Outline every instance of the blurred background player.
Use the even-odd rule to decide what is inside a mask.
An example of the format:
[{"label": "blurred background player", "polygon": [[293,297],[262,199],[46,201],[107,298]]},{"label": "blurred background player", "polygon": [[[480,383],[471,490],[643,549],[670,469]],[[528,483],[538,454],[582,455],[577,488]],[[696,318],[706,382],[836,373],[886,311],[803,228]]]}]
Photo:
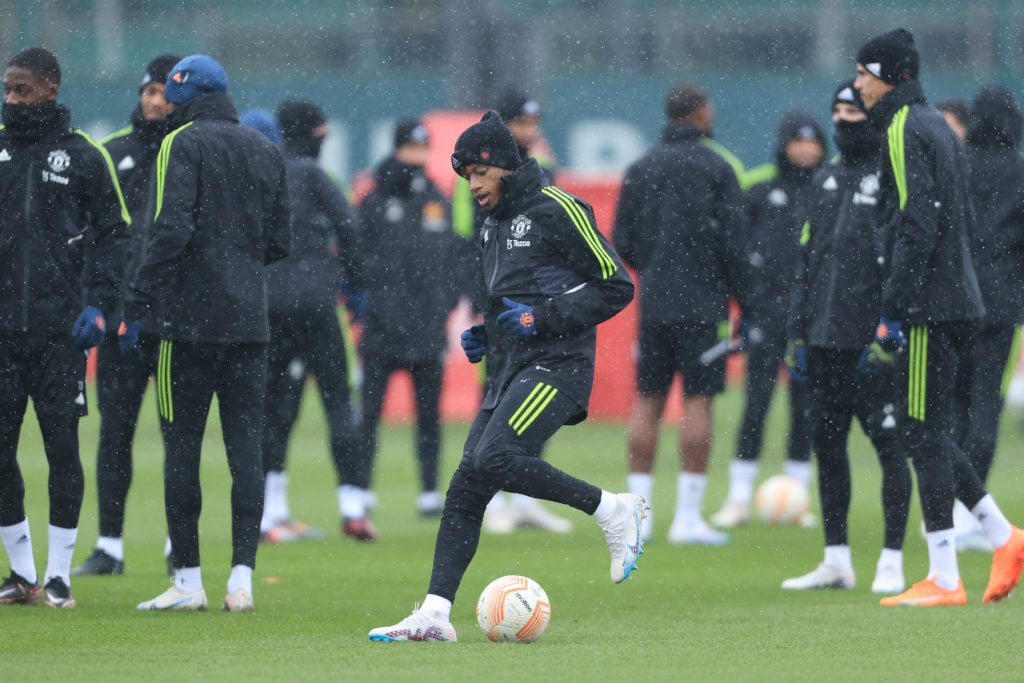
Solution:
[{"label": "blurred background player", "polygon": [[946,121],[951,128],[962,141],[966,140],[970,118],[970,107],[966,101],[959,99],[948,99],[939,102],[935,105]]},{"label": "blurred background player", "polygon": [[239,122],[260,132],[276,145],[280,145],[283,141],[283,137],[280,126],[275,115],[271,112],[265,109],[259,108],[251,108],[242,113],[239,118]]},{"label": "blurred background player", "polygon": [[[263,444],[263,461],[266,477],[261,539],[273,543],[320,536],[318,531],[291,517],[287,491],[288,481],[285,467],[289,437],[296,421],[308,374],[315,378],[327,419],[330,450],[337,477],[340,515],[346,515],[345,486],[361,478],[368,465],[353,421],[346,348],[337,314],[339,282],[344,278],[358,285],[360,280],[355,229],[349,205],[339,188],[317,164],[322,145],[329,131],[326,116],[319,106],[307,100],[291,99],[280,104],[274,125],[282,130],[284,158],[288,181],[293,246],[288,256],[267,268],[270,336]],[[353,525],[365,525],[358,535],[373,536],[364,512],[350,517],[344,535],[354,535]]]},{"label": "blurred background player", "polygon": [[[750,235],[747,247],[756,309],[758,313],[757,331],[749,332],[750,321],[742,321],[741,326],[749,340],[746,369],[746,405],[736,447],[736,457],[729,465],[730,480],[727,497],[720,510],[711,517],[712,524],[724,528],[732,528],[749,522],[759,459],[763,448],[765,422],[786,346],[786,321],[790,305],[789,293],[803,219],[802,210],[811,191],[810,180],[824,160],[826,145],[820,124],[811,112],[798,109],[786,112],[780,119],[775,163],[760,173],[767,177],[748,188],[746,199]],[[810,426],[806,416],[809,391],[803,383],[789,383],[788,390],[790,419],[787,440],[787,457],[782,471],[806,487],[811,477],[810,450]],[[813,513],[806,512],[799,523],[806,526],[813,524]]]},{"label": "blurred background player", "polygon": [[[729,542],[729,536],[707,525],[701,512],[710,455],[713,397],[725,389],[725,354],[706,364],[699,360],[704,351],[730,337],[729,296],[735,296],[744,306],[744,314],[752,319],[749,309],[749,264],[745,257],[746,229],[740,185],[735,169],[708,141],[712,128],[713,108],[706,92],[694,83],[678,83],[669,90],[665,102],[666,124],[660,142],[627,170],[618,202],[613,240],[624,261],[636,270],[640,278],[640,316],[637,369],[637,393],[628,423],[629,491],[649,501],[653,488],[653,469],[660,420],[674,375],[682,375],[684,402],[679,439],[681,470],[678,476],[676,510],[668,535],[669,543],[719,545]],[[642,534],[648,539],[653,531],[649,514]]]},{"label": "blurred background player", "polygon": [[811,572],[782,582],[782,589],[797,590],[833,588],[853,589],[855,580],[847,526],[852,486],[847,446],[854,417],[876,449],[882,472],[882,506],[885,526],[883,544],[872,586],[873,593],[897,594],[905,588],[902,554],[912,489],[909,467],[900,448],[892,371],[863,374],[857,370],[861,353],[871,338],[881,295],[882,267],[880,260],[882,238],[877,223],[879,133],[867,120],[866,111],[851,79],[840,84],[833,95],[832,116],[839,159],[817,171],[809,185],[806,206],[788,325],[789,341],[786,357],[795,386],[804,385],[809,389],[809,422],[813,427],[813,447],[818,466],[818,483],[825,537],[824,561]]},{"label": "blurred background player", "polygon": [[[985,307],[985,314],[975,331],[967,358],[958,365],[955,398],[956,403],[954,436],[983,482],[987,482],[995,454],[1004,395],[1020,349],[1019,326],[1024,320],[1024,161],[1018,151],[1022,133],[1022,113],[1012,93],[999,85],[979,89],[972,103],[966,145],[969,168],[968,185],[975,214],[971,243],[972,257]],[[990,551],[990,547],[981,528],[964,504],[958,500],[954,507],[954,527],[958,549]]]},{"label": "blurred background player", "polygon": [[[29,47],[12,56],[3,74],[4,98],[0,136],[0,189],[6,199],[0,212],[0,234],[4,234],[0,265],[7,276],[0,290],[0,457],[0,535],[11,564],[11,573],[0,585],[0,604],[32,604],[42,600],[50,607],[69,608],[77,606],[71,590],[70,572],[84,490],[84,478],[79,453],[78,420],[88,412],[85,391],[86,360],[82,352],[102,342],[108,317],[117,311],[119,288],[126,259],[129,216],[109,155],[98,143],[70,125],[71,111],[58,101],[62,70],[55,55],[43,47]],[[49,549],[43,589],[39,585],[24,502],[25,485],[17,459],[18,439],[30,397],[39,425],[49,469]]]},{"label": "blurred background player", "polygon": [[374,169],[374,186],[359,206],[360,239],[359,254],[363,261],[368,304],[359,350],[363,365],[362,408],[363,441],[369,463],[365,478],[354,482],[355,488],[369,489],[369,477],[378,446],[378,428],[389,378],[398,371],[407,371],[412,379],[417,420],[415,446],[419,472],[420,491],[415,505],[420,515],[439,516],[444,502],[438,487],[438,471],[441,440],[440,403],[443,364],[447,346],[446,321],[462,293],[460,268],[467,243],[452,232],[450,204],[424,172],[431,151],[428,130],[415,118],[396,123],[393,152]]},{"label": "blurred background player", "polygon": [[[72,570],[72,575],[118,575],[124,572],[124,548],[123,535],[125,504],[132,477],[132,447],[143,395],[156,368],[159,340],[148,332],[140,337],[137,353],[123,355],[118,347],[117,329],[111,325],[97,351],[96,386],[100,419],[100,436],[96,459],[96,472],[99,515],[99,536],[94,550],[84,562]],[[114,164],[129,212],[136,218],[131,234],[131,253],[124,270],[126,278],[131,275],[142,256],[148,215],[153,211],[150,203],[155,162],[163,138],[169,130],[167,118],[170,108],[163,95],[168,74],[181,57],[173,54],[163,54],[156,57],[147,65],[139,89],[139,101],[131,113],[131,125],[115,132],[102,141]],[[123,307],[118,307],[111,319],[121,321]],[[170,555],[169,540],[165,547],[165,555]]]}]

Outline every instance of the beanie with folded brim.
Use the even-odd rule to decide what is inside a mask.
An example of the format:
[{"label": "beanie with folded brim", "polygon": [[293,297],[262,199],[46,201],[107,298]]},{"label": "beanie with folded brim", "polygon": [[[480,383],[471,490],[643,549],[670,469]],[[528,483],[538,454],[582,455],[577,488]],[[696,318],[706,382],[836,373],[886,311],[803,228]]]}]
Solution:
[{"label": "beanie with folded brim", "polygon": [[512,134],[495,111],[488,111],[479,122],[465,130],[457,140],[451,159],[453,170],[462,177],[466,177],[467,173],[466,168],[471,164],[481,164],[511,170],[517,169],[523,162]]},{"label": "beanie with folded brim", "polygon": [[228,83],[226,73],[219,63],[211,57],[206,55],[193,55],[186,57],[176,64],[169,74],[165,88],[164,99],[175,105],[182,105],[203,94],[226,92],[228,88]]},{"label": "beanie with folded brim", "polygon": [[876,77],[891,85],[897,85],[902,82],[918,78],[919,69],[919,57],[912,33],[901,28],[874,37],[862,46],[857,54],[857,63]]}]

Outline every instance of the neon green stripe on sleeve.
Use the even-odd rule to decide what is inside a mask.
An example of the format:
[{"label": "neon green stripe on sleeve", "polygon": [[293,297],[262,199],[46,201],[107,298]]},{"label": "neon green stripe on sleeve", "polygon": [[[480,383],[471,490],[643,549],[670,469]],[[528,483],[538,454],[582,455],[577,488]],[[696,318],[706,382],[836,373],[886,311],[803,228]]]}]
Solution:
[{"label": "neon green stripe on sleeve", "polygon": [[121,216],[126,225],[131,225],[132,221],[120,185],[112,159],[106,149],[82,131],[76,129],[74,132],[82,137],[91,145],[98,150],[104,160],[111,178],[121,210]]},{"label": "neon green stripe on sleeve", "polygon": [[595,257],[600,265],[603,279],[611,277],[617,269],[614,261],[604,248],[599,239],[593,225],[585,213],[577,204],[575,198],[554,186],[548,186],[541,189],[541,192],[550,197],[560,204],[570,218],[589,246]]},{"label": "neon green stripe on sleeve", "polygon": [[170,152],[173,141],[177,134],[193,124],[190,122],[169,133],[163,140],[157,157],[156,170],[156,179],[157,183],[156,196],[156,205],[154,215],[154,221],[159,217],[162,207],[167,168],[169,163]]}]

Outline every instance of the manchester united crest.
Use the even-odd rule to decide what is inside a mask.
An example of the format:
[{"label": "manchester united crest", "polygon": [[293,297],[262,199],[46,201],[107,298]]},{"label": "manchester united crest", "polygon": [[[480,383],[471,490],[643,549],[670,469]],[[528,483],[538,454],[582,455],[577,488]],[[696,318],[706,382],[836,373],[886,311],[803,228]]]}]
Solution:
[{"label": "manchester united crest", "polygon": [[531,220],[525,214],[520,214],[513,219],[511,225],[511,232],[514,239],[522,239],[531,228]]},{"label": "manchester united crest", "polygon": [[64,149],[56,149],[49,153],[47,161],[51,170],[56,173],[63,173],[70,167],[70,156]]}]

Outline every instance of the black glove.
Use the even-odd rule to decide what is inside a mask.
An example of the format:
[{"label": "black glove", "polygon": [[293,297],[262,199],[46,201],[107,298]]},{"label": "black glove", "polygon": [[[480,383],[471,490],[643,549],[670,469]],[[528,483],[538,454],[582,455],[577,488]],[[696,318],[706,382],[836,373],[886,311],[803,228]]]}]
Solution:
[{"label": "black glove", "polygon": [[512,300],[504,296],[502,302],[508,308],[497,316],[497,322],[504,330],[517,339],[525,339],[536,334],[535,320],[532,307]]},{"label": "black glove", "polygon": [[479,363],[486,354],[487,335],[485,326],[482,324],[476,324],[463,331],[461,335],[461,345],[468,360],[472,363]]},{"label": "black glove", "polygon": [[76,319],[71,332],[76,348],[86,350],[99,344],[103,337],[105,330],[105,318],[103,314],[98,308],[91,306],[86,306]]}]

